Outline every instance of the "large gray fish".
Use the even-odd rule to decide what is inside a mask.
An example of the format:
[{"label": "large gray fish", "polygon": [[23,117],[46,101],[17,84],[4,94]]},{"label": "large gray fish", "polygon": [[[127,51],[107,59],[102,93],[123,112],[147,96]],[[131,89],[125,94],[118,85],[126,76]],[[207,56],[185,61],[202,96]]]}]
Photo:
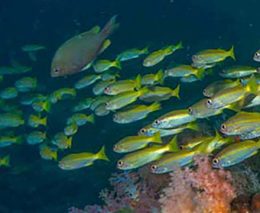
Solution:
[{"label": "large gray fish", "polygon": [[106,39],[118,26],[116,22],[116,16],[113,16],[100,32],[99,27],[93,27],[90,31],[84,32],[80,34],[73,37],[60,46],[56,52],[54,57],[52,61],[51,70],[51,77],[57,77],[69,75],[77,73],[81,71],[95,59],[109,44]]}]

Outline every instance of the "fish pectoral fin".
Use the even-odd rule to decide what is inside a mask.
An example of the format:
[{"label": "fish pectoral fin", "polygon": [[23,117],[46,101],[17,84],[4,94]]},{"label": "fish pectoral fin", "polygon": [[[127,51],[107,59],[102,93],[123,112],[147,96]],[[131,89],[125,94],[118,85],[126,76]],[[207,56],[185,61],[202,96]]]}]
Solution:
[{"label": "fish pectoral fin", "polygon": [[92,66],[93,62],[93,61],[89,63],[82,68],[81,71],[84,71],[88,69]]},{"label": "fish pectoral fin", "polygon": [[106,39],[103,43],[101,48],[99,52],[99,54],[100,54],[106,50],[111,44],[111,41],[108,39]]}]

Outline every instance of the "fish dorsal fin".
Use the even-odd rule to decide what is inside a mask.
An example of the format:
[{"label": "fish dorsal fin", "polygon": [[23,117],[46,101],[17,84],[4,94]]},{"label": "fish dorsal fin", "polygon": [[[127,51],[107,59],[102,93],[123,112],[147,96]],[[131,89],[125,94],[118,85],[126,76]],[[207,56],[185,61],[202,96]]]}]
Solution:
[{"label": "fish dorsal fin", "polygon": [[89,32],[91,32],[95,34],[98,34],[100,31],[100,27],[97,25],[95,26],[92,28],[91,28]]}]

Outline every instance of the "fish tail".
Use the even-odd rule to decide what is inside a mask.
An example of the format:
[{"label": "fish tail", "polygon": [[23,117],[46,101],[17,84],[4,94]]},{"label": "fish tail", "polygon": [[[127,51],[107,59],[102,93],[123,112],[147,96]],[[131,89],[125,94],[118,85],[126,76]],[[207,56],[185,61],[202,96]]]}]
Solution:
[{"label": "fish tail", "polygon": [[148,91],[149,93],[149,89],[147,87],[143,87],[140,91],[139,89],[140,94],[139,92],[140,96],[141,96],[147,93]]},{"label": "fish tail", "polygon": [[95,123],[95,118],[94,114],[92,114],[87,117],[87,121],[93,124]]},{"label": "fish tail", "polygon": [[257,148],[260,149],[260,140],[259,140],[255,143],[257,143]]},{"label": "fish tail", "polygon": [[52,155],[52,157],[56,162],[58,158],[58,152],[56,151],[54,151]]},{"label": "fish tail", "polygon": [[236,102],[226,106],[225,108],[231,110],[235,112],[240,112],[240,111],[243,106],[243,102],[245,101],[242,100],[237,102]]},{"label": "fish tail", "polygon": [[175,49],[177,50],[178,49],[182,49],[183,48],[183,44],[181,40],[176,46]]},{"label": "fish tail", "polygon": [[204,76],[205,69],[203,68],[199,68],[196,73],[196,77],[201,80]]},{"label": "fish tail", "polygon": [[205,75],[213,75],[214,73],[214,72],[213,68],[203,68],[205,71]]},{"label": "fish tail", "polygon": [[108,161],[110,161],[105,152],[105,146],[103,146],[97,154],[97,158],[100,159]]},{"label": "fish tail", "polygon": [[21,144],[24,140],[23,136],[19,136],[17,137],[15,142],[18,144]]},{"label": "fish tail", "polygon": [[195,147],[193,150],[198,154],[208,154],[207,151],[208,143],[202,143],[196,146]]},{"label": "fish tail", "polygon": [[162,69],[160,69],[156,74],[156,80],[161,84],[165,83],[164,82],[164,73]]},{"label": "fish tail", "polygon": [[67,138],[68,142],[68,147],[71,148],[72,146],[72,137],[69,137]]},{"label": "fish tail", "polygon": [[112,17],[107,23],[104,27],[101,32],[101,35],[105,38],[109,36],[111,34],[112,34],[115,29],[119,27],[119,23],[116,23],[116,19],[117,15],[116,15]]},{"label": "fish tail", "polygon": [[223,137],[219,134],[218,130],[215,130],[215,140],[219,140]]},{"label": "fish tail", "polygon": [[177,140],[177,136],[174,136],[167,145],[169,149],[169,151],[174,152],[180,151]]},{"label": "fish tail", "polygon": [[163,52],[165,55],[169,55],[173,53],[175,46],[176,45],[168,45],[170,46],[166,46],[163,50]]},{"label": "fish tail", "polygon": [[136,89],[140,89],[141,88],[142,78],[140,74],[138,74],[135,80],[135,82],[136,86],[135,84]]},{"label": "fish tail", "polygon": [[156,132],[152,137],[153,137],[153,142],[160,143],[162,143],[161,136],[160,137],[160,132]]},{"label": "fish tail", "polygon": [[43,107],[46,112],[49,112],[51,108],[51,102],[47,100],[44,104],[44,107]]},{"label": "fish tail", "polygon": [[121,68],[121,62],[119,60],[115,60],[113,64],[113,66],[121,70],[122,66]]},{"label": "fish tail", "polygon": [[149,52],[149,48],[147,47],[144,48],[140,51],[144,54],[148,54]]},{"label": "fish tail", "polygon": [[7,156],[4,156],[1,162],[1,166],[4,167],[9,167],[10,165],[10,155],[5,155]]},{"label": "fish tail", "polygon": [[41,124],[45,126],[47,125],[47,117],[45,117],[41,119]]},{"label": "fish tail", "polygon": [[198,122],[192,122],[188,124],[186,128],[189,129],[191,129],[195,131],[199,131],[199,127],[197,123]]},{"label": "fish tail", "polygon": [[248,91],[253,94],[257,95],[258,89],[258,85],[254,75],[252,76],[251,76],[246,86],[247,91]]},{"label": "fish tail", "polygon": [[172,91],[172,96],[176,97],[176,98],[180,99],[179,93],[180,91],[180,85],[179,85],[173,90]]},{"label": "fish tail", "polygon": [[161,104],[159,102],[155,102],[149,106],[149,111],[152,112],[156,111],[160,109],[161,109]]},{"label": "fish tail", "polygon": [[229,56],[234,60],[236,60],[234,52],[234,47],[233,45],[230,49],[229,51],[228,49],[228,56]]}]

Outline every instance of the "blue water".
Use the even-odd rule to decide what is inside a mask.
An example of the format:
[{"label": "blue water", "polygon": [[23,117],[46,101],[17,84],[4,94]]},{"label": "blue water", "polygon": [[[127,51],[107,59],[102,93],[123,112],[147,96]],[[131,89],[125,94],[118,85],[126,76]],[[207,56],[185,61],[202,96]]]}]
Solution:
[{"label": "blue water", "polygon": [[[30,62],[25,54],[19,50],[22,45],[30,43],[41,43],[48,49],[39,53],[37,62],[33,66],[33,71],[32,75],[38,77],[43,92],[50,92],[60,87],[70,86],[84,74],[58,79],[50,78],[50,63],[56,49],[67,39],[96,25],[103,26],[111,16],[117,14],[120,27],[111,37],[112,45],[101,57],[114,59],[116,54],[128,48],[149,46],[153,49],[182,41],[185,47],[183,51],[169,58],[162,64],[152,69],[154,71],[171,63],[190,63],[190,56],[197,51],[206,48],[223,48],[227,49],[234,45],[237,59],[240,64],[254,65],[252,58],[253,54],[260,46],[260,21],[259,12],[260,4],[259,0],[236,1],[218,0],[185,0],[93,0],[1,0],[0,5],[0,64],[5,65],[10,63],[10,59],[14,58],[26,64]],[[104,143],[107,147],[108,155],[113,160],[109,163],[96,161],[95,166],[73,171],[61,171],[55,162],[46,161],[40,158],[37,147],[22,145],[8,148],[3,152],[11,154],[11,169],[1,169],[0,176],[0,213],[54,213],[67,212],[68,207],[75,206],[82,207],[87,204],[99,203],[98,194],[100,190],[107,186],[109,175],[115,170],[115,163],[119,156],[112,152],[112,145],[121,138],[127,135],[134,135],[144,125],[149,123],[155,117],[162,114],[170,109],[180,109],[189,105],[202,97],[201,89],[215,77],[208,77],[205,81],[186,85],[181,90],[182,100],[163,103],[163,110],[150,116],[149,119],[125,126],[113,123],[110,116],[98,118],[95,124],[82,127],[79,133],[74,137],[72,150],[63,151],[60,156],[72,152],[90,151],[96,152]],[[49,117],[48,131],[51,135],[63,129],[65,118],[69,115],[67,105],[74,104],[70,101],[65,101],[55,106]],[[141,66],[141,61],[137,60],[128,64],[126,68],[121,71],[124,79],[142,72],[147,73],[149,72]],[[12,84],[17,78],[12,76],[7,78],[2,87]],[[86,91],[86,95],[90,95],[92,91]]]}]

